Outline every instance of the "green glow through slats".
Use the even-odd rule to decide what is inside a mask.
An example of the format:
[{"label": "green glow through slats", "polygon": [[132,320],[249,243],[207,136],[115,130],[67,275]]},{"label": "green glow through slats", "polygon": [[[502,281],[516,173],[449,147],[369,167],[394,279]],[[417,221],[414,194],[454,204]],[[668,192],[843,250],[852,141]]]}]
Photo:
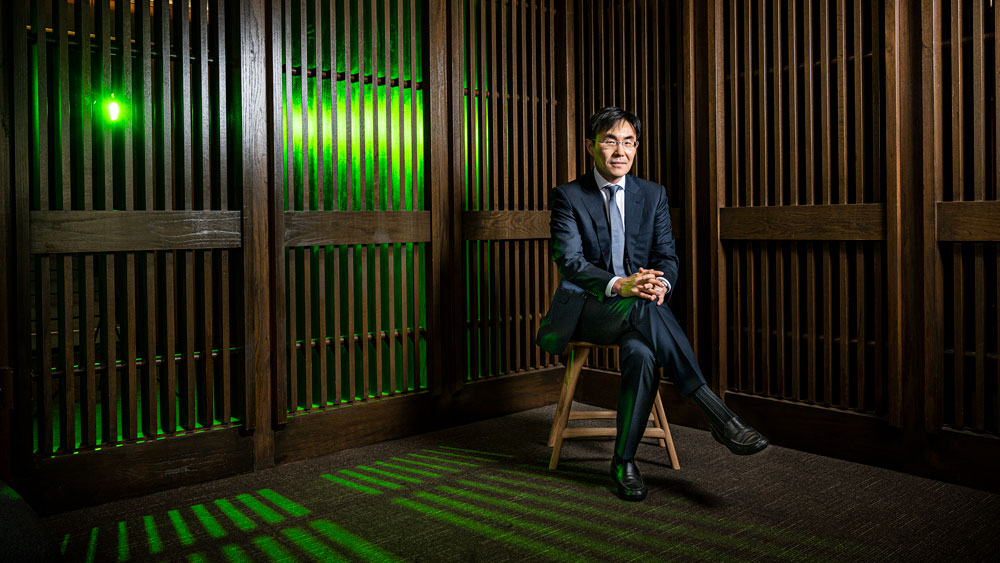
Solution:
[{"label": "green glow through slats", "polygon": [[179,539],[183,546],[189,545],[193,543],[194,539],[190,532],[186,523],[177,510],[168,510],[168,516],[176,531]]},{"label": "green glow through slats", "polygon": [[311,527],[336,544],[351,551],[355,554],[369,561],[386,562],[394,562],[403,560],[381,549],[358,536],[353,534],[339,526],[326,520],[318,520],[310,524]]},{"label": "green glow through slats", "polygon": [[393,501],[420,513],[493,540],[505,542],[550,560],[571,563],[577,562],[581,559],[574,555],[563,552],[557,548],[540,542],[517,536],[510,532],[505,532],[464,517],[458,516],[450,512],[431,507],[408,499],[398,498]]},{"label": "green glow through slats", "polygon": [[256,491],[259,495],[275,504],[293,516],[301,516],[309,514],[309,510],[296,503],[274,491],[270,489],[263,489]]},{"label": "green glow through slats", "polygon": [[[501,525],[514,527],[530,533],[548,535],[557,529],[551,526],[532,521],[523,520],[519,518],[464,502],[450,499],[435,494],[422,492],[414,496],[424,500],[429,500],[450,508],[470,513],[478,517],[491,520]],[[558,529],[558,535],[559,539],[595,553],[602,558],[608,558],[612,553],[622,555],[631,560],[642,560],[643,554],[590,538],[568,533],[565,529]]]},{"label": "green glow through slats", "polygon": [[402,485],[395,483],[386,481],[348,470],[340,470],[339,473],[345,475],[391,489],[399,489],[403,487]]},{"label": "green glow through slats", "polygon": [[301,528],[290,528],[282,530],[282,534],[288,538],[302,549],[320,561],[340,561],[347,562],[348,560],[325,544],[317,539]]},{"label": "green glow through slats", "polygon": [[423,459],[428,459],[436,461],[469,467],[479,467],[478,464],[471,463],[452,460],[447,459],[433,456],[424,455],[422,454],[410,453],[409,456],[415,457]]},{"label": "green glow through slats", "polygon": [[202,504],[196,504],[191,507],[195,515],[212,538],[220,538],[226,536],[226,531]]},{"label": "green glow through slats", "polygon": [[335,476],[328,474],[323,474],[322,477],[335,483],[369,494],[377,495],[382,493],[382,491],[361,485]]},{"label": "green glow through slats", "polygon": [[127,529],[125,521],[118,521],[118,561],[121,562],[129,560],[129,548],[127,536]]},{"label": "green glow through slats", "polygon": [[371,472],[407,482],[414,483],[421,483],[422,480],[415,478],[394,473],[367,466],[358,466],[359,469]]},{"label": "green glow through slats", "polygon": [[90,538],[85,559],[86,563],[91,563],[95,560],[97,543],[99,528],[94,526],[91,531]]},{"label": "green glow through slats", "polygon": [[253,529],[256,527],[255,523],[246,516],[230,502],[225,499],[220,499],[215,501],[216,506],[233,521],[234,524],[242,531],[248,531]]},{"label": "green glow through slats", "polygon": [[248,563],[254,561],[253,559],[249,557],[245,551],[240,546],[231,544],[222,547],[221,550],[224,556],[229,563]]},{"label": "green glow through slats", "polygon": [[281,562],[296,561],[295,557],[276,541],[272,538],[268,536],[260,536],[253,539],[253,543],[266,555],[275,563]]},{"label": "green glow through slats", "polygon": [[158,532],[153,516],[148,515],[144,517],[144,525],[147,536],[147,541],[150,553],[155,554],[159,553],[163,550],[163,545]]},{"label": "green glow through slats", "polygon": [[432,477],[440,477],[440,475],[436,473],[421,470],[402,466],[385,462],[377,461],[376,460],[375,464],[413,473],[425,476]]},{"label": "green glow through slats", "polygon": [[449,456],[456,457],[464,459],[470,459],[474,460],[487,462],[492,463],[497,460],[475,456],[464,454],[459,454],[444,452],[428,449],[423,449],[422,452],[438,455]]},{"label": "green glow through slats", "polygon": [[242,494],[235,497],[268,523],[275,523],[283,521],[284,517],[265,505],[255,498],[247,494]]},{"label": "green glow through slats", "polygon": [[397,457],[390,458],[395,461],[417,465],[450,472],[454,472],[456,473],[462,471],[459,469],[431,464],[423,462],[411,460],[406,459]]}]

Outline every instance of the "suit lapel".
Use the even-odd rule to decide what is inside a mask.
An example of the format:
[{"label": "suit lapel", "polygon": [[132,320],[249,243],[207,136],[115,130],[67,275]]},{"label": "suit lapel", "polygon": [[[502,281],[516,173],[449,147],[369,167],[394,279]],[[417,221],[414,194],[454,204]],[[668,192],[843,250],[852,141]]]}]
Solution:
[{"label": "suit lapel", "polygon": [[604,198],[599,189],[593,176],[593,170],[584,175],[581,181],[583,188],[583,202],[585,207],[590,215],[595,227],[602,256],[603,262],[610,262],[611,246],[609,229]]},{"label": "suit lapel", "polygon": [[638,243],[638,234],[642,229],[643,213],[645,206],[644,195],[631,175],[626,175],[625,202],[625,214],[626,254],[629,255],[631,250],[635,248]]}]

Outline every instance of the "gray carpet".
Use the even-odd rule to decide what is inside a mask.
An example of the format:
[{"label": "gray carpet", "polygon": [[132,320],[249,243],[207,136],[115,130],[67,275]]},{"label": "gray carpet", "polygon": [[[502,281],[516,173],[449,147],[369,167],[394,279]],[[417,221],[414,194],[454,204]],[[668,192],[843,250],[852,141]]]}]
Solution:
[{"label": "gray carpet", "polygon": [[623,503],[613,495],[606,472],[612,444],[608,439],[567,441],[558,472],[547,471],[547,434],[555,407],[546,407],[492,420],[352,450],[237,477],[45,518],[67,561],[491,561],[994,561],[1000,551],[1000,495],[772,446],[758,455],[744,458],[731,455],[704,431],[672,426],[682,470],[674,471],[667,465],[665,451],[650,443],[641,446],[637,458],[651,491],[645,503]]}]

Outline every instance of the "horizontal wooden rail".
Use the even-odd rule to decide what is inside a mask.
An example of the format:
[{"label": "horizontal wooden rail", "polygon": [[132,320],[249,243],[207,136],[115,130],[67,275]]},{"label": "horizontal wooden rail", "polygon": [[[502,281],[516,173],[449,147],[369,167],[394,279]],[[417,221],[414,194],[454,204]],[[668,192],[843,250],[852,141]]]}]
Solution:
[{"label": "horizontal wooden rail", "polygon": [[815,205],[721,208],[720,213],[720,238],[725,239],[781,240],[886,240],[885,204],[847,204],[842,205]]},{"label": "horizontal wooden rail", "polygon": [[315,212],[285,212],[284,218],[285,230],[285,247],[321,245],[379,244],[430,241],[430,212],[425,211]]},{"label": "horizontal wooden rail", "polygon": [[[464,212],[462,218],[462,230],[463,240],[515,240],[548,239],[550,235],[549,224],[550,212],[546,210],[501,210],[497,211],[476,211]],[[671,208],[671,214],[673,237],[683,239],[683,209]]]},{"label": "horizontal wooden rail", "polygon": [[205,211],[35,211],[30,213],[30,252],[36,253],[108,252],[154,250],[179,250],[225,248],[238,248],[241,244],[241,212],[209,210]]},{"label": "horizontal wooden rail", "polygon": [[937,202],[937,238],[941,241],[1000,241],[1000,201],[975,201],[971,202]]}]

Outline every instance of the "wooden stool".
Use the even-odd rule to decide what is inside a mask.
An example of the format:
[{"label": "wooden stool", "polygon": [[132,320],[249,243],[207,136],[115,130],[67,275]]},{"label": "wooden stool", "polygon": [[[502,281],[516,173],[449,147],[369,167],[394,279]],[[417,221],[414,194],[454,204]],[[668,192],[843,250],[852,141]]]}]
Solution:
[{"label": "wooden stool", "polygon": [[[563,440],[568,438],[587,437],[615,437],[617,433],[616,427],[588,427],[584,428],[568,427],[568,420],[605,419],[616,420],[616,411],[572,411],[572,403],[580,373],[591,351],[596,345],[585,342],[570,342],[563,355],[567,359],[564,380],[549,438],[548,444],[553,449],[548,469],[557,469]],[[646,428],[643,438],[657,438],[660,447],[666,447],[671,467],[676,470],[680,468],[659,392],[657,391],[650,419],[655,425]]]}]

